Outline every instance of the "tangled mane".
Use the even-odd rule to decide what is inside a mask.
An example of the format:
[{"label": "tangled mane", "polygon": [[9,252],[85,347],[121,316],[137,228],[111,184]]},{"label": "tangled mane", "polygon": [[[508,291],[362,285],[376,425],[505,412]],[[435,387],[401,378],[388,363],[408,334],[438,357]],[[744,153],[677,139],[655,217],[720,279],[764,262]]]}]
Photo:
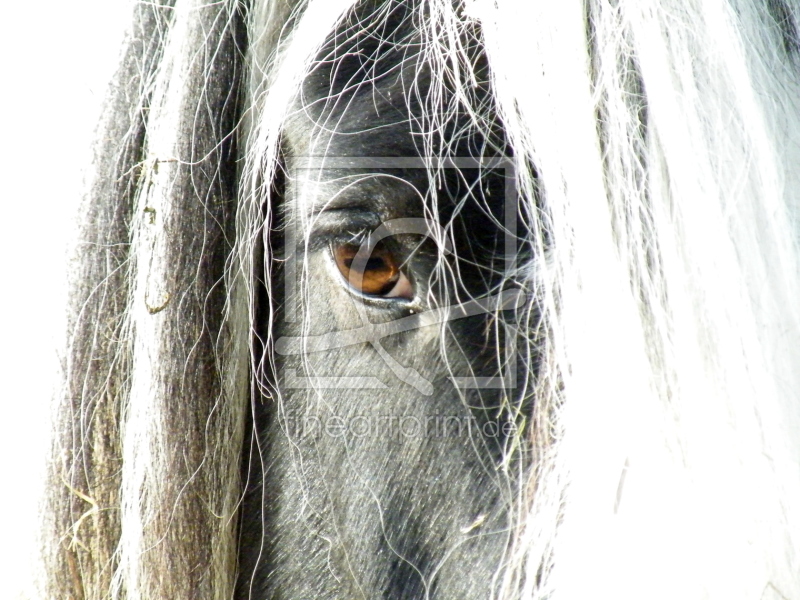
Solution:
[{"label": "tangled mane", "polygon": [[[230,598],[238,582],[240,508],[257,437],[253,417],[260,401],[281,403],[280,384],[274,381],[276,292],[268,275],[278,260],[273,236],[284,226],[277,208],[287,123],[311,104],[301,94],[336,32],[379,36],[401,4],[416,25],[416,50],[403,67],[416,74],[405,94],[432,195],[425,206],[433,215],[443,161],[456,158],[465,139],[490,140],[476,151],[481,159],[508,154],[515,178],[520,261],[501,276],[530,295],[516,316],[515,343],[525,362],[518,390],[504,401],[525,422],[503,451],[526,454],[509,477],[511,532],[491,589],[496,598],[580,598],[599,593],[620,598],[800,598],[800,405],[800,294],[797,209],[800,192],[800,61],[797,33],[800,4],[792,0],[594,0],[551,2],[525,0],[309,1],[164,0],[136,4],[132,29],[100,123],[74,259],[67,349],[57,410],[43,539],[42,598]],[[325,138],[319,129],[308,155],[325,157]],[[372,6],[361,30],[352,24],[357,7]]]}]

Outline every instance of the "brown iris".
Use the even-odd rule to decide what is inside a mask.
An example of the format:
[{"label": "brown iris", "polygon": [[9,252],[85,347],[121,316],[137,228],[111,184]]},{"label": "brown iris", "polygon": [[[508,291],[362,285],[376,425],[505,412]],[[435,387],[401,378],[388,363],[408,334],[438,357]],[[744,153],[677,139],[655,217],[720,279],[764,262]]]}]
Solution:
[{"label": "brown iris", "polygon": [[344,244],[337,246],[332,249],[334,259],[339,270],[352,288],[356,291],[366,295],[379,296],[395,296],[399,294],[392,294],[401,278],[405,279],[393,254],[383,244],[378,243],[367,258],[365,246],[359,255],[360,246],[355,244]]}]

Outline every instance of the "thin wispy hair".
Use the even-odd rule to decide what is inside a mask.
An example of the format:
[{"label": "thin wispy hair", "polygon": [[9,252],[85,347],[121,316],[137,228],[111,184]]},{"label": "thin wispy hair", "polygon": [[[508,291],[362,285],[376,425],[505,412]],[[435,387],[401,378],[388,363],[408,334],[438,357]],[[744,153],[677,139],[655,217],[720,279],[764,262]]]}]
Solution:
[{"label": "thin wispy hair", "polygon": [[[415,12],[420,34],[419,66],[431,73],[429,90],[410,89],[425,109],[417,125],[423,157],[450,158],[457,144],[446,132],[455,115],[469,116],[466,136],[502,125],[514,161],[523,231],[517,232],[529,261],[505,276],[533,294],[518,340],[523,355],[540,357],[522,378],[536,410],[516,444],[534,448],[533,461],[514,497],[515,530],[505,563],[497,565],[497,597],[535,599],[582,598],[597,594],[625,598],[800,598],[800,368],[800,303],[797,220],[800,147],[800,71],[796,35],[800,5],[793,1],[717,0],[474,0],[424,0]],[[97,322],[74,326],[79,341],[69,351],[91,355],[65,368],[66,390],[83,400],[60,416],[58,428],[73,428],[95,410],[95,425],[66,433],[54,451],[65,466],[54,468],[47,590],[53,598],[80,588],[84,598],[229,597],[234,584],[240,453],[249,403],[257,391],[280,400],[280,390],[262,386],[272,358],[271,328],[256,342],[256,277],[273,263],[270,230],[277,226],[273,182],[280,169],[282,129],[296,107],[302,86],[328,36],[347,18],[355,0],[254,1],[244,19],[236,1],[207,6],[218,32],[200,36],[211,48],[228,47],[234,22],[248,24],[248,81],[241,81],[245,109],[238,130],[240,164],[237,190],[198,194],[228,207],[212,214],[226,220],[223,267],[195,278],[202,308],[214,293],[225,319],[209,325],[204,308],[167,323],[156,321],[173,288],[170,241],[145,226],[169,218],[174,204],[171,164],[194,173],[222,161],[220,132],[196,136],[205,142],[189,152],[177,136],[195,136],[195,120],[183,125],[188,100],[178,92],[210,76],[194,49],[197,3],[176,1],[154,10],[156,48],[134,92],[155,116],[114,135],[148,149],[139,157],[134,149],[96,177],[123,188],[134,209],[102,218],[119,236],[95,242],[100,246],[131,243],[88,292],[76,287],[77,312],[92,310]],[[476,76],[471,44],[479,44],[489,64],[491,104],[473,93]],[[175,398],[202,399],[207,403],[178,431]],[[79,536],[83,514],[98,519],[100,505],[116,517]],[[184,326],[194,333],[186,356],[172,351],[170,342]],[[213,383],[187,376],[198,358],[213,366]],[[213,246],[202,246],[186,260],[201,265]],[[109,258],[104,254],[83,259],[86,272]],[[74,478],[84,463],[102,474]],[[99,291],[118,305],[94,307]],[[438,163],[430,162],[430,181],[436,182]],[[436,215],[435,191],[425,209]],[[98,392],[114,400],[95,406]]]},{"label": "thin wispy hair", "polygon": [[230,164],[242,77],[243,19],[238,3],[166,2],[132,3],[132,22],[98,129],[93,162],[87,172],[81,222],[71,262],[71,294],[62,386],[54,410],[55,430],[42,535],[43,571],[36,597],[86,599],[180,597],[228,598],[236,576],[236,511],[240,496],[239,467],[248,389],[247,340],[222,321],[229,291],[224,284],[224,266],[232,247],[236,186]]}]

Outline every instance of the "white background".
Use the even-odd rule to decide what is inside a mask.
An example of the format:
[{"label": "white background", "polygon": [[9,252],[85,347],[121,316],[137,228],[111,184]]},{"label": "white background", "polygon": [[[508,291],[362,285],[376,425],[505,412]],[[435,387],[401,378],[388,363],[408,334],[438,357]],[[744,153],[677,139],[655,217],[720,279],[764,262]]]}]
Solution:
[{"label": "white background", "polygon": [[87,160],[90,142],[106,84],[114,70],[123,31],[131,15],[130,0],[39,0],[26,2],[5,2],[0,22],[0,202],[0,462],[0,598],[28,597],[19,593],[26,580],[35,524],[39,511],[37,499],[47,431],[47,407],[53,394],[57,344],[62,334],[66,248],[74,234],[73,221],[80,195],[81,171]]}]

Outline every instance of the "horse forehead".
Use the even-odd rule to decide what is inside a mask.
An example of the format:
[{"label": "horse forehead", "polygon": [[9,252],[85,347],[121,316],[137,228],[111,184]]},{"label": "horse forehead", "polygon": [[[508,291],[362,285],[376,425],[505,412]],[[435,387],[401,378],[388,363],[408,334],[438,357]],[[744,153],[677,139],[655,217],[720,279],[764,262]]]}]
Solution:
[{"label": "horse forehead", "polygon": [[388,49],[384,49],[380,58],[363,59],[362,52],[345,53],[331,60],[322,60],[322,56],[306,76],[294,108],[289,135],[300,133],[304,139],[294,139],[298,149],[310,140],[320,139],[328,149],[325,153],[345,156],[366,152],[368,156],[392,156],[408,147],[413,151],[410,137],[412,114],[419,118],[420,109],[419,98],[425,97],[431,84],[429,70],[416,52],[398,51],[387,42]]},{"label": "horse forehead", "polygon": [[[284,135],[287,150],[288,190],[290,199],[306,214],[313,214],[322,210],[358,206],[389,218],[407,214],[409,206],[420,196],[425,177],[423,169],[406,169],[407,159],[419,159],[417,143],[411,131],[409,112],[404,95],[390,85],[382,85],[378,82],[374,91],[365,86],[353,91],[347,99],[343,97],[297,113],[287,124]],[[392,159],[398,159],[395,166]]]},{"label": "horse forehead", "polygon": [[304,90],[303,101],[298,103],[292,116],[287,122],[285,137],[297,155],[306,156],[394,156],[412,155],[415,151],[411,130],[413,103],[400,82],[393,78],[386,78],[376,81],[364,82],[342,93],[331,95],[329,88]]}]

